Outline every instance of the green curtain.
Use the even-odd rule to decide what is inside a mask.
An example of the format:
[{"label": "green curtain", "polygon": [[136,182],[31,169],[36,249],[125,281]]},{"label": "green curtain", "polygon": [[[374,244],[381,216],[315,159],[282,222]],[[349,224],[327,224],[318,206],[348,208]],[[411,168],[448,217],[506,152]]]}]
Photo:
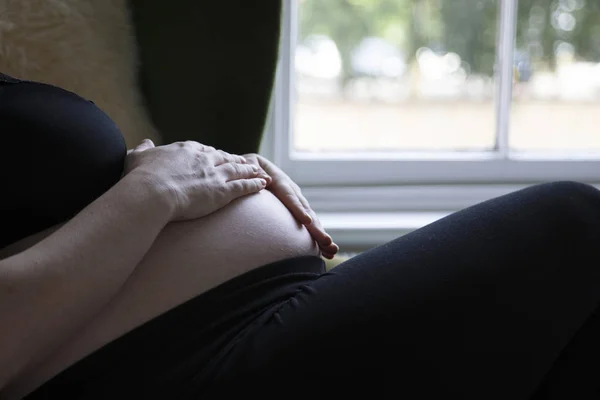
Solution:
[{"label": "green curtain", "polygon": [[236,154],[258,151],[268,111],[277,62],[281,21],[282,0],[169,0],[129,0],[140,50],[140,85],[153,121],[161,133],[164,143],[182,140],[196,140]]}]

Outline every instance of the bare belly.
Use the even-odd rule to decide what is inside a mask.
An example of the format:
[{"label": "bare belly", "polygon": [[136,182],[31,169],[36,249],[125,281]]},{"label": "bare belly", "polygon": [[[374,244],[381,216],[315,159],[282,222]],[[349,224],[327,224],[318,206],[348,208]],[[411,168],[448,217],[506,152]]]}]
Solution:
[{"label": "bare belly", "polygon": [[308,232],[269,191],[262,192],[239,199],[217,212],[199,220],[168,224],[117,296],[107,305],[93,321],[41,364],[23,374],[6,389],[7,398],[18,398],[32,391],[41,384],[83,357],[134,328],[176,306],[232,278],[250,270],[269,263],[301,255],[318,255],[318,249]]}]

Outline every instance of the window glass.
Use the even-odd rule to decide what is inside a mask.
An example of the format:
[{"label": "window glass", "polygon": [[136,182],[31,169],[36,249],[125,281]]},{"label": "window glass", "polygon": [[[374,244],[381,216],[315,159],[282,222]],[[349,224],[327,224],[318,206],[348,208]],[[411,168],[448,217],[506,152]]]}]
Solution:
[{"label": "window glass", "polygon": [[295,92],[293,146],[296,151],[318,152],[391,151],[472,151],[492,150],[495,145],[496,116],[494,74],[497,36],[498,2],[492,0],[300,0],[299,33],[295,56]]},{"label": "window glass", "polygon": [[515,75],[511,116],[510,145],[515,150],[600,150],[600,2],[593,0],[519,0],[519,10],[517,30],[517,50],[515,54]]}]

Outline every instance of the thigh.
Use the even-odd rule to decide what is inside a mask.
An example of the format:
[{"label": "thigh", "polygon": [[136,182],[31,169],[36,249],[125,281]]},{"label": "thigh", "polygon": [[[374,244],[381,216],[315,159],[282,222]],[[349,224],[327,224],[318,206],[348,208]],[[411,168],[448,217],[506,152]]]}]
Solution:
[{"label": "thigh", "polygon": [[378,398],[445,398],[450,395],[463,399],[526,399],[533,392],[562,350],[600,302],[600,224],[600,195],[594,188],[582,184],[565,182],[536,186],[469,208],[350,260],[306,286],[281,306],[264,315],[252,330],[215,364],[206,392],[220,393],[242,387],[249,391],[280,385],[316,398],[329,394],[350,395],[362,390]]},{"label": "thigh", "polygon": [[600,386],[598,377],[600,376],[600,308],[597,308],[594,313],[590,316],[562,352],[550,371],[546,376],[530,400],[595,400],[600,399]]}]

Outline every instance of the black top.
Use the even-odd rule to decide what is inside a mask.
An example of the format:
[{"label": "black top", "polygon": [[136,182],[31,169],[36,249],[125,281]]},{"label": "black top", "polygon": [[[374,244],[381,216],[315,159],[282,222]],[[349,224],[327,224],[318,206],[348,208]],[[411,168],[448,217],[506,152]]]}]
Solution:
[{"label": "black top", "polygon": [[14,78],[4,74],[0,73],[0,84],[9,83],[17,83],[22,82],[21,80]]},{"label": "black top", "polygon": [[127,149],[124,139],[118,127],[105,113],[92,103],[71,92],[51,85],[16,79],[0,73],[0,182],[2,189],[0,200],[0,248],[27,236],[69,219],[116,183],[121,177]]}]

